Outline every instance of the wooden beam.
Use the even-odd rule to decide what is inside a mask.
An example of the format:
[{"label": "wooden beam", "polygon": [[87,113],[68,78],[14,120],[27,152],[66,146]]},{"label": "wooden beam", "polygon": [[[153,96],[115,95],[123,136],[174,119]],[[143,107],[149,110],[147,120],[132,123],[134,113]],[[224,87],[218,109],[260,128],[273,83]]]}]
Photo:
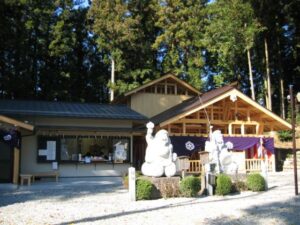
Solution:
[{"label": "wooden beam", "polygon": [[183,86],[187,89],[191,91],[196,94],[200,94],[200,93],[197,89],[185,82],[181,80],[175,76],[171,74],[167,74],[167,75],[161,77],[155,80],[149,82],[143,85],[128,92],[124,94],[124,96],[128,96],[135,93],[139,92],[139,91],[148,87],[156,84],[164,80],[171,79],[177,83],[178,83]]},{"label": "wooden beam", "polygon": [[237,96],[255,108],[262,112],[266,114],[280,123],[284,127],[288,129],[290,129],[292,128],[291,124],[284,120],[280,117],[276,115],[276,114],[272,112],[260,105],[256,102],[250,98],[239,91],[235,89],[236,90],[232,90],[232,92],[235,92]]},{"label": "wooden beam", "polygon": [[1,115],[0,116],[0,121],[2,121],[11,125],[19,127],[27,130],[32,131],[34,130],[34,126],[33,126],[29,124],[23,123],[25,122],[18,121],[14,119]]},{"label": "wooden beam", "polygon": [[[225,125],[230,123],[232,124],[239,125],[243,124],[248,125],[256,125],[259,123],[255,121],[252,121],[232,120],[225,121],[221,120],[214,120],[213,119],[212,124],[216,124]],[[180,119],[175,123],[196,123],[200,124],[202,123],[207,124],[208,122],[208,120],[204,119],[192,119],[182,118],[184,119]]]}]

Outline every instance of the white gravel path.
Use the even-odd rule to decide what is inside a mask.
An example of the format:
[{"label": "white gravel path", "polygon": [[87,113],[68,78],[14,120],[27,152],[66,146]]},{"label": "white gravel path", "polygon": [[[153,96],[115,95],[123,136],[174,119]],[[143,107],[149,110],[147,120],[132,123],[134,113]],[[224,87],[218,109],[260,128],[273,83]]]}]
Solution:
[{"label": "white gravel path", "polygon": [[225,197],[215,196],[207,196],[195,198],[182,198],[162,199],[147,201],[130,202],[128,192],[122,188],[120,178],[99,178],[93,182],[89,179],[73,180],[64,180],[57,184],[53,182],[38,182],[30,187],[24,186],[18,189],[8,189],[0,185],[0,224],[6,225],[15,224],[55,224],[59,225],[68,224],[132,224],[136,225],[161,224],[179,225],[184,224],[250,224],[286,224],[293,225],[300,224],[300,197],[294,195],[293,173],[281,173],[269,175],[269,191],[260,193],[246,192]]}]

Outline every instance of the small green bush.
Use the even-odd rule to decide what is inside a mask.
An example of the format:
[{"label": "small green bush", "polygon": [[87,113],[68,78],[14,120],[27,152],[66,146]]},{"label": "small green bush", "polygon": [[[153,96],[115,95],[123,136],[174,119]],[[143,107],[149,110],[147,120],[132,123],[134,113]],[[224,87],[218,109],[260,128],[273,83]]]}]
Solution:
[{"label": "small green bush", "polygon": [[[128,188],[129,182],[128,184],[129,180],[128,182],[129,176],[128,178],[128,174],[127,172],[124,176],[123,174],[123,184],[124,188],[128,189]],[[136,171],[136,178],[143,176],[142,175],[141,171]]]},{"label": "small green bush", "polygon": [[266,186],[266,184],[264,178],[262,177],[263,176],[257,173],[255,173],[253,174],[248,175],[247,180],[247,185],[248,189],[249,189],[256,192],[257,191],[264,191]]},{"label": "small green bush", "polygon": [[188,176],[188,177],[183,178],[180,183],[180,191],[182,196],[185,197],[195,197],[199,191],[201,187],[201,182],[199,178],[197,177],[192,176]]},{"label": "small green bush", "polygon": [[137,200],[144,200],[151,199],[151,195],[153,187],[153,184],[148,180],[140,178],[136,180],[136,196]]},{"label": "small green bush", "polygon": [[219,195],[226,195],[230,193],[232,188],[232,182],[230,177],[224,174],[221,174],[217,176],[216,187],[216,194]]},{"label": "small green bush", "polygon": [[292,131],[288,130],[286,131],[278,131],[278,138],[281,140],[279,141],[286,142],[292,141]]}]

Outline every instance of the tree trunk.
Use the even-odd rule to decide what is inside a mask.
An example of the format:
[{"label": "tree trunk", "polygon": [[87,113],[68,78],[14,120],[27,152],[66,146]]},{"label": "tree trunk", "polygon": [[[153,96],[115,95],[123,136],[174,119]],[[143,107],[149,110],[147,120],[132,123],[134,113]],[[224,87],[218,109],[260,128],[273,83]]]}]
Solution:
[{"label": "tree trunk", "polygon": [[252,99],[255,100],[255,94],[253,80],[253,76],[252,69],[251,58],[250,51],[248,48],[247,51],[248,64],[249,68],[249,78],[250,82],[251,94]]},{"label": "tree trunk", "polygon": [[272,104],[271,87],[271,83],[270,72],[269,57],[268,46],[266,36],[264,39],[265,54],[266,62],[266,79],[267,91],[266,100],[268,100],[267,104],[266,104],[268,109],[272,111]]},{"label": "tree trunk", "polygon": [[277,51],[278,57],[278,63],[279,71],[280,89],[280,102],[281,116],[284,120],[286,118],[285,105],[284,87],[283,73],[282,60],[281,54],[280,41],[278,35],[277,36],[277,41],[278,53]]},{"label": "tree trunk", "polygon": [[[115,62],[113,58],[111,58],[111,85],[114,85],[115,81]],[[110,90],[110,101],[111,103],[114,99],[114,87],[111,87]]]}]

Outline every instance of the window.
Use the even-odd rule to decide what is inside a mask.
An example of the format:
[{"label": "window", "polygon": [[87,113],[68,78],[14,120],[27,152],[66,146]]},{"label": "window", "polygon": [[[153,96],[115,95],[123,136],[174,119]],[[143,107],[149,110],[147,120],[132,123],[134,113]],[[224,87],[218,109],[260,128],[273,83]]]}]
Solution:
[{"label": "window", "polygon": [[67,161],[70,160],[74,161],[78,161],[79,148],[78,147],[78,141],[76,137],[67,137],[65,138],[63,137],[60,142],[61,143],[60,152],[60,159],[63,160]]},{"label": "window", "polygon": [[94,161],[107,161],[128,162],[130,159],[130,138],[126,137],[82,137],[68,136],[60,137],[38,136],[38,153],[37,162],[50,162],[54,161],[65,162],[73,162],[84,161],[85,157],[90,157]]}]

